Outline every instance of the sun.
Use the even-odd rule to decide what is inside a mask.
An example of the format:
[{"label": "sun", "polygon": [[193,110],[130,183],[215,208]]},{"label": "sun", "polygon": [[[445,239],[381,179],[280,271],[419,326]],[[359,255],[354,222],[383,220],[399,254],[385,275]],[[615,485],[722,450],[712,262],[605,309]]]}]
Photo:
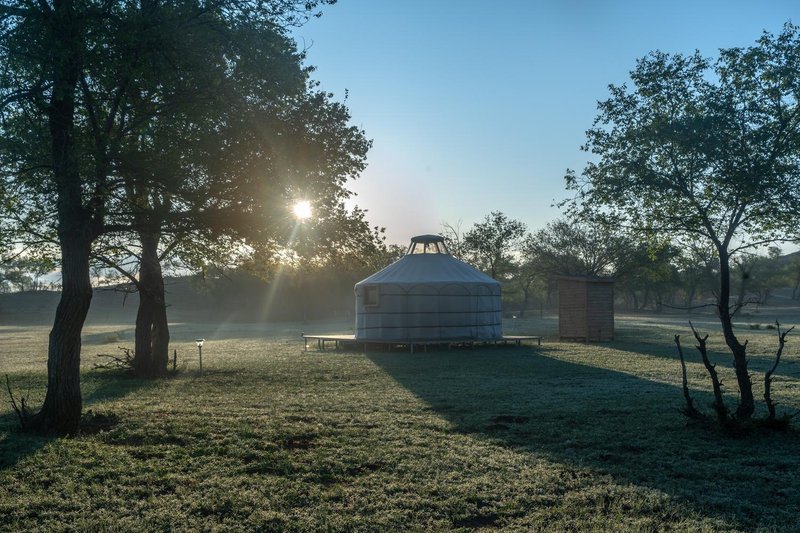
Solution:
[{"label": "sun", "polygon": [[292,212],[297,219],[302,221],[307,219],[312,216],[312,210],[311,203],[306,200],[299,200],[294,203],[292,208]]}]

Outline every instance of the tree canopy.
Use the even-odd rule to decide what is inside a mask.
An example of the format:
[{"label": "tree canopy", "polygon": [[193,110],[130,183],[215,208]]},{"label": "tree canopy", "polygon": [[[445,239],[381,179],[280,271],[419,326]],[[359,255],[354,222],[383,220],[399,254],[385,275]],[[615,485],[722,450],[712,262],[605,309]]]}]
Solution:
[{"label": "tree canopy", "polygon": [[43,408],[31,421],[38,430],[72,434],[78,428],[81,406],[79,382],[80,333],[91,299],[89,260],[98,239],[127,240],[132,233],[158,247],[158,236],[165,232],[180,238],[172,249],[191,255],[191,243],[236,239],[251,247],[285,242],[293,227],[287,204],[301,194],[310,194],[321,212],[342,217],[343,183],[362,169],[368,143],[359,129],[348,126],[347,109],[314,88],[286,28],[314,14],[325,1],[259,0],[103,2],[58,0],[47,2],[10,1],[0,4],[0,173],[4,220],[27,241],[57,243],[63,290],[50,338],[47,393]]},{"label": "tree canopy", "polygon": [[551,275],[564,275],[615,276],[626,268],[628,255],[632,245],[629,238],[621,233],[603,225],[592,225],[564,219],[560,219],[550,223],[526,239],[523,248],[523,255],[534,259],[541,270]]},{"label": "tree canopy", "polygon": [[699,240],[717,251],[720,267],[718,309],[725,339],[732,352],[741,396],[737,415],[742,419],[752,416],[754,404],[744,344],[740,343],[732,329],[730,293],[730,256],[771,243],[796,237],[800,202],[800,36],[797,27],[788,23],[777,36],[765,32],[753,47],[721,49],[718,59],[653,52],[638,61],[630,75],[632,85],[610,85],[610,97],[598,104],[599,113],[587,136],[586,150],[596,157],[581,173],[567,172],[567,187],[576,193],[567,204],[571,212],[590,220],[601,220],[684,242]]},{"label": "tree canopy", "polygon": [[479,268],[489,274],[492,278],[497,279],[505,273],[513,263],[513,253],[521,243],[526,233],[526,226],[518,220],[510,219],[501,212],[495,211],[485,216],[484,221],[474,224],[472,228],[463,235],[463,242],[460,246],[465,256]]},{"label": "tree canopy", "polygon": [[577,194],[571,206],[577,212],[619,220],[638,229],[667,233],[672,237],[704,238],[731,253],[795,235],[800,195],[800,43],[797,26],[787,25],[779,36],[764,34],[755,47],[722,50],[718,59],[654,52],[639,60],[631,73],[632,89],[625,85],[610,86],[611,97],[599,103],[599,112],[583,149],[599,157],[580,174],[567,173],[567,186]]}]

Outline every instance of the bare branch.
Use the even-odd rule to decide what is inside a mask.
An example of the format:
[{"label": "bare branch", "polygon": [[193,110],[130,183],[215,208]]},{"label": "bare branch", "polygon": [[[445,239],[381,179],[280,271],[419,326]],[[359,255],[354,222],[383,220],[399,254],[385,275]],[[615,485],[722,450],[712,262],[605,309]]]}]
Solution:
[{"label": "bare branch", "polygon": [[698,343],[696,347],[700,353],[704,364],[711,378],[715,400],[712,406],[716,413],[719,420],[722,425],[727,425],[729,418],[728,410],[725,405],[721,390],[721,383],[715,369],[715,365],[711,363],[708,357],[707,352],[706,342],[708,338],[708,333],[702,338],[694,327],[691,321],[688,322]]},{"label": "bare branch", "polygon": [[131,281],[138,289],[139,286],[139,280],[131,273],[122,268],[118,263],[104,256],[99,254],[93,253],[92,257],[97,260],[120,273],[125,277]]},{"label": "bare branch", "polygon": [[6,374],[6,386],[10,399],[11,405],[19,420],[21,429],[25,429],[28,416],[28,412],[24,396],[20,398],[20,404],[18,405],[13,394],[10,384],[10,380],[8,374]]},{"label": "bare branch", "polygon": [[695,408],[692,397],[689,392],[686,366],[680,342],[680,335],[675,335],[674,339],[679,355],[682,374],[682,384],[684,397],[686,401],[686,406],[682,411],[683,414],[690,418],[697,419],[701,419],[705,417]]},{"label": "bare branch", "polygon": [[768,419],[771,421],[775,419],[775,407],[777,404],[771,399],[771,384],[773,379],[773,375],[779,364],[783,349],[784,349],[786,336],[794,329],[794,326],[785,331],[781,332],[780,322],[776,321],[779,345],[776,354],[774,363],[770,369],[765,373],[764,382],[764,398],[769,412]]}]

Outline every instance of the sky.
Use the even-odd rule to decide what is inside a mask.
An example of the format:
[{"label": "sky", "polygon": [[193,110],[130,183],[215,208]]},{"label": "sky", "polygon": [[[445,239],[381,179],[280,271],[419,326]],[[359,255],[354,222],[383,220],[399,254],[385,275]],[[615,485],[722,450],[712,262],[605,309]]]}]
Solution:
[{"label": "sky", "polygon": [[566,169],[581,170],[590,157],[579,149],[596,115],[597,102],[608,97],[608,84],[624,84],[637,59],[656,49],[676,54],[699,52],[713,58],[720,48],[751,46],[764,30],[777,34],[788,20],[800,24],[800,1],[614,1],[542,0],[494,2],[483,0],[341,0],[292,33],[300,48],[306,49],[307,64],[317,67],[312,76],[340,101],[345,99],[354,124],[362,128],[373,142],[365,172],[348,186],[356,195],[352,202],[367,210],[370,223],[386,227],[387,242],[405,244],[412,235],[440,232],[443,221],[467,229],[492,211],[501,211],[535,230],[560,216],[556,202],[568,196],[563,179]]}]

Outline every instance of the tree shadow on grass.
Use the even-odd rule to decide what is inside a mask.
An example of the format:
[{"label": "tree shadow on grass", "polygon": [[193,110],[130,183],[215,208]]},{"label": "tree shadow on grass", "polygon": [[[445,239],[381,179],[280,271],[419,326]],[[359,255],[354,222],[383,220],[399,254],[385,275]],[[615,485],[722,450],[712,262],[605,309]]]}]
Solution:
[{"label": "tree shadow on grass", "polygon": [[[102,407],[103,403],[113,401],[156,386],[158,382],[132,378],[118,370],[93,370],[82,373],[83,408],[82,433],[86,434],[108,429],[116,420],[115,415]],[[20,429],[19,420],[16,413],[10,411],[0,415],[0,471],[13,467],[22,460],[40,450],[57,437],[28,434]]]},{"label": "tree shadow on grass", "polygon": [[[677,349],[673,339],[675,334],[679,334],[685,358],[688,363],[703,363],[695,347],[696,341],[688,326],[675,329],[652,341],[653,329],[626,328],[622,335],[618,335],[614,342],[605,345],[615,350],[635,354],[644,354],[674,361],[677,377],[679,370]],[[767,345],[768,351],[756,352],[752,345],[748,350],[748,367],[751,372],[753,380],[763,380],[763,373],[773,365],[778,344],[776,332],[770,332]],[[709,341],[715,343],[708,352],[711,362],[732,370],[732,355],[722,343],[722,335],[718,328],[700,330],[701,335],[710,334]],[[775,375],[796,378],[800,378],[800,360],[790,354],[792,340],[800,343],[800,335],[794,340],[791,335],[787,339],[787,348]],[[740,330],[739,334],[742,341],[748,338],[747,332]],[[731,387],[735,388],[735,382],[730,382]]]},{"label": "tree shadow on grass", "polygon": [[43,447],[53,439],[51,437],[32,435],[24,432],[19,429],[19,422],[16,414],[12,412],[0,415],[0,471],[12,467],[27,456],[31,455]]},{"label": "tree shadow on grass", "polygon": [[133,393],[157,386],[162,380],[151,380],[134,378],[122,370],[112,369],[96,369],[82,373],[82,386],[85,410],[91,409],[97,404],[119,399]]},{"label": "tree shadow on grass", "polygon": [[[616,484],[648,487],[663,492],[693,513],[722,520],[734,528],[777,527],[800,528],[800,458],[796,452],[799,441],[796,431],[758,435],[735,439],[703,429],[688,427],[678,410],[682,401],[679,387],[643,379],[624,373],[556,359],[557,349],[528,347],[505,350],[471,350],[410,355],[406,354],[371,353],[368,357],[408,390],[426,402],[438,414],[456,426],[456,430],[558,463],[610,476]],[[697,403],[704,407],[712,402],[711,394],[695,393]]]}]

